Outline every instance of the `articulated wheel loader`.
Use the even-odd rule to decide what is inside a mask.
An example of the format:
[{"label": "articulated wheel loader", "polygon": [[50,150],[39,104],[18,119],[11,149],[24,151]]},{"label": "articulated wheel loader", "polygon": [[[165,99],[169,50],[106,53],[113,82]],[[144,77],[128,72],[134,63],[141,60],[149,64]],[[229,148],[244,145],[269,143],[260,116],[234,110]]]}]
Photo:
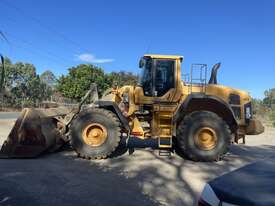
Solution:
[{"label": "articulated wheel loader", "polygon": [[[88,159],[100,159],[109,157],[117,148],[123,136],[133,136],[143,139],[152,138],[157,140],[159,149],[169,151],[176,148],[188,158],[195,161],[217,161],[227,152],[231,143],[238,143],[239,139],[245,140],[245,135],[254,135],[262,133],[264,129],[260,121],[253,118],[252,111],[251,98],[247,92],[217,84],[217,74],[220,64],[214,65],[209,82],[206,82],[206,65],[192,65],[189,81],[181,81],[181,65],[183,60],[183,56],[155,55],[148,54],[143,56],[139,63],[142,73],[137,86],[124,86],[120,88],[113,88],[104,93],[102,98],[89,105],[82,106],[89,95],[96,96],[96,85],[92,85],[91,90],[87,93],[78,107],[73,109],[63,108],[39,109],[24,109],[22,113],[1,149],[1,158],[34,157],[46,151],[54,151],[66,143],[70,143],[72,147],[80,157]],[[195,78],[194,67],[199,67],[199,78]]]}]

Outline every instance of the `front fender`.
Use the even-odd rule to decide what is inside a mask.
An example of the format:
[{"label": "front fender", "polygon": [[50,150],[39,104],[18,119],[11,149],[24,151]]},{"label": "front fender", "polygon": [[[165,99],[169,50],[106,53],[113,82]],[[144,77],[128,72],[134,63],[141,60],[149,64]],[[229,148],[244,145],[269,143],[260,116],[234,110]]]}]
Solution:
[{"label": "front fender", "polygon": [[230,125],[237,125],[237,120],[232,109],[229,104],[220,98],[215,96],[198,93],[199,94],[190,94],[183,102],[179,107],[174,117],[174,119],[175,123],[179,123],[183,119],[185,115],[194,111],[205,110],[213,112],[217,114],[223,118]]}]

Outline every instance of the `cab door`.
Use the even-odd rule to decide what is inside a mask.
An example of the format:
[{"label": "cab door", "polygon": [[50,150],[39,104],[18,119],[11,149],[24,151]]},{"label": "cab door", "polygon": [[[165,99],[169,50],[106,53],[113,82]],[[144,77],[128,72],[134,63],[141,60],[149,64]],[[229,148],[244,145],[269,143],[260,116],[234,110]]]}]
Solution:
[{"label": "cab door", "polygon": [[154,96],[157,97],[161,97],[163,96],[172,89],[175,88],[176,84],[175,77],[175,64],[176,64],[175,60],[159,59],[155,59],[153,62],[153,70],[154,74],[152,75],[156,78],[153,78],[153,86]]},{"label": "cab door", "polygon": [[155,59],[153,62],[153,76],[154,74],[153,83],[153,91],[154,99],[152,105],[153,112],[153,116],[151,124],[151,128],[152,136],[159,138],[159,147],[172,147],[172,138],[173,128],[172,119],[174,112],[176,108],[175,96],[176,92],[176,60],[172,59]]},{"label": "cab door", "polygon": [[146,105],[147,108],[151,108],[152,115],[151,126],[151,137],[159,137],[160,147],[162,140],[166,140],[165,146],[171,147],[171,140],[173,129],[172,118],[177,106],[177,102],[179,101],[179,94],[181,90],[177,89],[179,79],[177,70],[179,69],[178,61],[175,59],[148,59],[145,66],[140,84],[140,87],[135,88],[135,98],[136,104],[142,106]]}]

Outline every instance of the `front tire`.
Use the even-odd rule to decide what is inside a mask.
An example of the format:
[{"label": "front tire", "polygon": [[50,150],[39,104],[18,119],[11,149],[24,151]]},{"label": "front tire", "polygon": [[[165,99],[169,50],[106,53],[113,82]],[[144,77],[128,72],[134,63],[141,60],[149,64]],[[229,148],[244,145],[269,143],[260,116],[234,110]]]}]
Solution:
[{"label": "front tire", "polygon": [[90,108],[79,113],[76,118],[72,122],[70,128],[70,135],[71,145],[80,157],[88,159],[101,159],[105,158],[109,156],[114,152],[118,145],[122,136],[121,131],[121,125],[119,120],[116,115],[112,112],[104,109],[96,108]]},{"label": "front tire", "polygon": [[231,140],[231,134],[228,125],[216,114],[212,112],[206,111],[196,111],[186,116],[183,121],[178,124],[176,138],[178,147],[182,153],[190,159],[196,161],[216,161],[220,159],[228,150]]}]

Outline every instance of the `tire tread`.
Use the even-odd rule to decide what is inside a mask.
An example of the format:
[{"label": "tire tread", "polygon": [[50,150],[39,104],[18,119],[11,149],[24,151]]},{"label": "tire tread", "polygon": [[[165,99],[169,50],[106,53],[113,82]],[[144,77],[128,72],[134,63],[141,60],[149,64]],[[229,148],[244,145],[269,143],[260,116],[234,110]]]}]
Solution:
[{"label": "tire tread", "polygon": [[[231,131],[228,124],[220,117],[216,114],[212,112],[206,111],[195,111],[197,112],[193,112],[186,116],[185,117],[179,124],[177,129],[178,131],[176,139],[178,147],[179,145],[180,147],[180,149],[183,153],[186,156],[190,159],[194,161],[218,161],[223,158],[223,157],[228,151],[228,146],[224,147],[224,148],[217,157],[213,158],[201,158],[197,156],[191,151],[188,150],[188,147],[186,147],[185,140],[186,142],[185,138],[181,138],[185,136],[185,132],[188,124],[190,124],[194,122],[196,120],[194,120],[198,114],[199,113],[203,113],[207,116],[221,122],[225,127],[226,133],[231,134]],[[230,145],[231,141],[231,139],[229,138],[225,140],[227,145]]]},{"label": "tire tread", "polygon": [[[113,122],[116,126],[116,130],[115,132],[116,134],[114,138],[116,138],[115,144],[113,146],[112,150],[102,154],[94,156],[90,156],[83,151],[84,150],[76,151],[78,157],[89,160],[91,159],[96,160],[105,159],[108,157],[115,151],[119,144],[121,136],[122,136],[122,128],[121,123],[116,115],[111,111],[101,108],[90,108],[80,112],[78,116],[72,121],[71,125],[73,125],[77,118],[80,118],[86,114],[90,112],[91,113],[100,113],[105,116]],[[72,145],[72,131],[70,128],[69,136],[70,140],[70,144]]]}]

